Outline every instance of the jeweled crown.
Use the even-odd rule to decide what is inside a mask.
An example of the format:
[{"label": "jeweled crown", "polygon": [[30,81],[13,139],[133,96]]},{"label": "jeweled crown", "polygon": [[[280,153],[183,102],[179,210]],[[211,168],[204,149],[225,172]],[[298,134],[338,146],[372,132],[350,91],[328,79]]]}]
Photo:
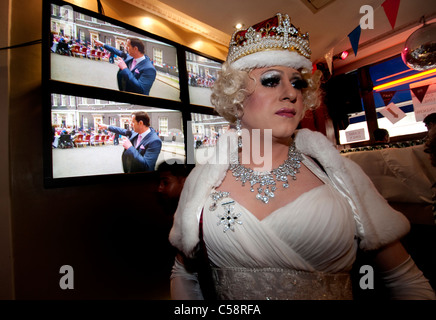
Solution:
[{"label": "jeweled crown", "polygon": [[227,60],[231,63],[245,56],[258,52],[270,50],[285,50],[296,52],[305,58],[310,60],[311,52],[309,45],[309,35],[301,33],[299,29],[292,24],[288,15],[279,13],[273,17],[252,26],[247,29],[235,31],[231,38]]}]

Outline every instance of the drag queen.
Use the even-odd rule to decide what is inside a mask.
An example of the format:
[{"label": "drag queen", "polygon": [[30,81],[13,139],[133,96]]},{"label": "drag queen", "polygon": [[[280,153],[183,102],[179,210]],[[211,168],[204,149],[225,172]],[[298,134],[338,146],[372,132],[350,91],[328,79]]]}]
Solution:
[{"label": "drag queen", "polygon": [[174,219],[169,241],[180,251],[175,261],[171,282],[172,298],[177,299],[202,299],[210,297],[220,299],[352,299],[350,273],[358,249],[375,251],[373,265],[381,274],[395,299],[434,299],[435,295],[430,285],[399,241],[410,229],[406,218],[387,204],[358,165],[340,155],[323,134],[304,129],[296,130],[307,109],[318,107],[319,101],[319,74],[312,72],[308,36],[292,25],[289,16],[279,14],[245,30],[240,30],[232,36],[227,59],[213,88],[212,101],[218,113],[236,126],[220,137],[215,153],[206,164],[198,165],[187,178]]}]

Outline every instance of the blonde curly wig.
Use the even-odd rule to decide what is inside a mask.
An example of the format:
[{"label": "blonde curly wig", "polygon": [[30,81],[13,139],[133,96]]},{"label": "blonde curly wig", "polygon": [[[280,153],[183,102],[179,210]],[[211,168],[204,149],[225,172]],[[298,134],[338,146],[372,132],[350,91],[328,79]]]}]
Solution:
[{"label": "blonde curly wig", "polygon": [[[249,79],[249,72],[253,69],[243,70],[235,69],[226,61],[222,66],[217,79],[212,87],[211,102],[215,107],[218,114],[219,114],[231,123],[235,123],[237,115],[242,116],[244,109],[243,105],[245,100],[251,93],[245,89]],[[307,69],[303,68],[299,70],[302,75],[303,79],[307,81],[308,87],[302,90],[303,98],[304,112],[310,109],[314,109],[319,106],[321,98],[320,90],[321,72],[318,70],[313,73]]]}]

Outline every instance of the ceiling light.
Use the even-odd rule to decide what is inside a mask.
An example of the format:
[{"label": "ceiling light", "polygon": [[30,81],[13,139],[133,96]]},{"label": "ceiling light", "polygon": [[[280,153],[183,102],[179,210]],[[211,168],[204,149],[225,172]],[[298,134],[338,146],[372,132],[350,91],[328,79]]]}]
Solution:
[{"label": "ceiling light", "polygon": [[150,27],[153,23],[153,20],[152,19],[148,17],[144,17],[142,21],[144,26],[146,27]]},{"label": "ceiling light", "polygon": [[244,25],[240,23],[238,23],[235,25],[235,29],[239,30],[243,28]]},{"label": "ceiling light", "polygon": [[340,56],[341,59],[344,60],[347,58],[349,53],[347,52],[349,51],[343,51]]}]

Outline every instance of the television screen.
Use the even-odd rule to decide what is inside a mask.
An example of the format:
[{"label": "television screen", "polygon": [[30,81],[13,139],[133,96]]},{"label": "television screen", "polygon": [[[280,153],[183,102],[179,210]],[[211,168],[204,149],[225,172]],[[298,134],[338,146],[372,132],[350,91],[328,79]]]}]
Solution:
[{"label": "television screen", "polygon": [[[185,162],[185,148],[182,115],[180,111],[91,98],[54,93],[51,93],[51,114],[52,134],[51,138],[52,174],[53,179],[138,172],[154,170],[161,162],[176,158],[181,161]],[[134,150],[127,151],[125,142],[136,135],[136,125],[132,119],[132,113],[139,119],[141,112],[146,112],[149,118],[150,131],[142,140],[143,146],[134,146]],[[151,166],[148,170],[141,167],[142,163],[140,158],[139,165],[135,165],[136,158],[152,156],[149,152],[156,153],[157,158],[146,161]]]},{"label": "television screen", "polygon": [[210,155],[213,147],[215,146],[221,135],[228,131],[230,127],[230,123],[222,117],[217,115],[201,113],[191,113],[191,120],[188,124],[189,128],[187,140],[189,156],[187,160],[189,164],[204,164],[206,160]]},{"label": "television screen", "polygon": [[177,48],[169,42],[160,41],[145,31],[109,18],[63,2],[52,1],[50,7],[50,79],[53,80],[138,94],[165,99],[180,101],[180,95],[179,72],[177,62]]},{"label": "television screen", "polygon": [[217,77],[218,72],[221,68],[222,63],[205,57],[201,55],[186,51],[186,64],[188,76],[188,86],[190,99],[190,103],[193,104],[212,107],[210,100],[211,93],[211,89]]}]

